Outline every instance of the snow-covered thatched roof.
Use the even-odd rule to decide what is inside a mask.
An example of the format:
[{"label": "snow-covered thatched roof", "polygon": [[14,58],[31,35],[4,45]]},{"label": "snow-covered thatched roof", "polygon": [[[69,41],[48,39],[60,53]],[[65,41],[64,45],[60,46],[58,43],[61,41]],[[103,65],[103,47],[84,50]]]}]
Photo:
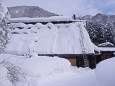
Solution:
[{"label": "snow-covered thatched roof", "polygon": [[99,47],[100,51],[104,52],[108,51],[107,52],[109,51],[110,52],[115,52],[115,47]]},{"label": "snow-covered thatched roof", "polygon": [[105,42],[105,43],[98,44],[99,47],[115,47],[115,45],[109,42]]},{"label": "snow-covered thatched roof", "polygon": [[[67,23],[72,22],[82,22],[83,20],[80,20],[76,21],[78,20],[74,20],[70,17],[60,16],[53,16],[49,17],[45,17],[31,18],[26,17],[18,18],[14,18],[10,19],[9,23],[20,23],[18,22],[25,23],[30,23],[28,24],[34,23],[38,23],[36,22],[43,23],[49,23],[47,22],[54,23],[65,22],[69,22]],[[85,21],[86,20],[84,20],[84,21]]]},{"label": "snow-covered thatched roof", "polygon": [[[6,52],[8,53],[19,54],[23,54],[27,53],[31,51],[31,52],[35,52],[39,54],[82,54],[81,39],[82,41],[80,30],[81,29],[82,29],[82,33],[84,37],[83,43],[84,43],[85,50],[87,54],[92,53],[94,53],[94,46],[90,39],[88,34],[85,28],[85,22],[75,22],[77,23],[63,24],[55,24],[49,23],[45,25],[40,24],[42,23],[38,23],[35,25],[30,25],[30,24],[25,26],[24,28],[20,30],[21,29],[16,28],[16,24],[15,27],[15,29],[11,32],[14,33],[19,33],[17,34],[12,34],[12,36],[8,45],[7,44]],[[81,28],[79,28],[78,24],[79,26],[80,24]],[[29,30],[28,28],[29,26]]]}]

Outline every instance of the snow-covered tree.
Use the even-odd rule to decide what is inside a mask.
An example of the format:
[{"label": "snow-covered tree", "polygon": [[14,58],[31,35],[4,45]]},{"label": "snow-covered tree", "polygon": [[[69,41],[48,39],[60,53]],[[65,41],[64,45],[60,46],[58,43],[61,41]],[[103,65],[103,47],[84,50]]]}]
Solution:
[{"label": "snow-covered tree", "polygon": [[0,2],[0,53],[4,51],[5,48],[7,43],[8,43],[8,38],[9,30],[8,32],[9,26],[7,25],[8,19],[9,21],[10,16],[6,7]]},{"label": "snow-covered tree", "polygon": [[97,44],[95,45],[105,42],[104,37],[104,25],[98,22],[88,22],[87,25],[87,29],[90,37],[93,43]]},{"label": "snow-covered tree", "polygon": [[105,27],[104,33],[104,37],[106,42],[110,42],[114,44],[115,44],[114,38],[115,40],[115,34],[113,25],[110,23],[108,23]]}]

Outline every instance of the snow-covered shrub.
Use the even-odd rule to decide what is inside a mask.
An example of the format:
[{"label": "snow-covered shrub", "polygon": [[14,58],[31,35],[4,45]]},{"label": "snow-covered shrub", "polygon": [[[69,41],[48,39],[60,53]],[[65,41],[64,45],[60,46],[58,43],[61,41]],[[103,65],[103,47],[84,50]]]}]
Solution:
[{"label": "snow-covered shrub", "polygon": [[0,63],[0,86],[12,86],[12,83],[8,80],[7,75],[8,70],[2,65]]},{"label": "snow-covered shrub", "polygon": [[98,81],[100,85],[98,86],[115,86],[115,57],[113,58],[111,58],[103,61],[97,65],[96,72],[96,76]]},{"label": "snow-covered shrub", "polygon": [[3,52],[6,46],[6,45],[8,42],[9,30],[7,29],[10,29],[9,25],[7,23],[9,18],[10,18],[7,8],[1,3],[0,4],[0,53]]},{"label": "snow-covered shrub", "polygon": [[[0,78],[6,78],[3,80],[8,81],[10,84],[9,86],[12,86],[13,85],[13,86],[16,86],[17,83],[18,82],[20,81],[20,79],[24,78],[25,76],[23,73],[20,72],[21,70],[20,67],[16,66],[15,65],[7,61],[6,59],[0,62],[0,72],[1,74],[0,74]],[[1,83],[0,84],[5,84],[0,80]],[[5,76],[5,77],[1,77],[1,75]],[[4,72],[1,70],[4,69]],[[6,86],[7,86],[7,83]],[[6,72],[4,73],[4,72]]]},{"label": "snow-covered shrub", "polygon": [[[20,68],[9,62],[5,59],[6,60],[2,60],[2,59],[0,61],[0,86],[16,86],[16,84],[19,80],[22,76],[23,78],[23,74],[20,72]],[[10,25],[7,24],[10,17],[7,9],[1,2],[0,5],[0,53],[2,53],[3,52],[5,48],[7,43],[8,43],[9,37],[9,30],[11,29]],[[3,57],[0,57],[1,59]]]}]

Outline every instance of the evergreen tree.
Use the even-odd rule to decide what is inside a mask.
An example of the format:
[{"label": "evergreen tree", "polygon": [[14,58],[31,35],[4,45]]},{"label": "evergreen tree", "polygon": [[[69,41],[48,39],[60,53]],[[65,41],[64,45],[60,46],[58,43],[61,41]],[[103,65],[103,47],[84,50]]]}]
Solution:
[{"label": "evergreen tree", "polygon": [[5,48],[7,43],[8,43],[8,38],[9,30],[8,32],[9,27],[7,23],[10,16],[9,15],[7,8],[0,2],[0,53],[4,51]]},{"label": "evergreen tree", "polygon": [[90,37],[93,43],[97,44],[95,45],[105,42],[104,37],[104,25],[100,23],[96,22],[92,21],[94,22],[88,22],[87,25],[87,29]]},{"label": "evergreen tree", "polygon": [[105,27],[104,33],[104,37],[106,42],[110,42],[114,44],[115,44],[114,38],[115,40],[115,34],[113,25],[110,23],[108,23]]}]

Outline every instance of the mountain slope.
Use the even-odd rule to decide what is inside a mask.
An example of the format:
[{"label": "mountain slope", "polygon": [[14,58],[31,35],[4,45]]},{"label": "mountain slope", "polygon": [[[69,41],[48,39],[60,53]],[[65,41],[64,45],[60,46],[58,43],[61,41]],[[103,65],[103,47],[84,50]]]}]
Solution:
[{"label": "mountain slope", "polygon": [[34,18],[39,17],[47,17],[54,16],[58,16],[58,15],[44,10],[44,9],[41,8],[36,6],[16,6],[14,7],[8,7],[9,13],[11,14],[11,18],[15,18],[24,17]]},{"label": "mountain slope", "polygon": [[76,18],[79,19],[91,21],[96,21],[100,22],[104,24],[107,24],[109,22],[113,24],[114,26],[115,24],[115,15],[107,15],[99,13],[94,16],[88,15]]},{"label": "mountain slope", "polygon": [[105,42],[110,42],[114,44],[115,44],[115,15],[107,15],[99,13],[94,16],[88,15],[81,17],[79,17],[76,19],[87,20],[87,29],[91,39],[93,43],[97,44]]}]

